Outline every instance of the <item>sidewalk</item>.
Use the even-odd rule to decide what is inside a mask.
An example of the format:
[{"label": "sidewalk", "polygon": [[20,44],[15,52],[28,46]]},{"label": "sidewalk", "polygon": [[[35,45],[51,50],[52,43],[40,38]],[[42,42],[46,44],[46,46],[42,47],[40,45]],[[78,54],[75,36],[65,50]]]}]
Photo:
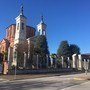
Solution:
[{"label": "sidewalk", "polygon": [[61,89],[62,90],[90,90],[90,81],[88,81],[79,85],[72,86],[67,88]]},{"label": "sidewalk", "polygon": [[0,78],[0,83],[1,83],[9,81],[9,80],[4,79]]},{"label": "sidewalk", "polygon": [[88,71],[88,74],[84,73],[82,75],[78,76],[77,76],[74,78],[72,79],[77,80],[90,80],[90,73]]},{"label": "sidewalk", "polygon": [[[88,76],[85,76],[85,74],[84,73],[76,73],[76,72],[72,72],[72,73],[56,73],[57,74],[53,73],[53,74],[51,74],[49,73],[49,74],[23,74],[23,75],[16,75],[16,76],[15,75],[0,75],[0,79],[9,80],[11,81],[11,80],[23,80],[23,79],[33,79],[33,78],[52,77],[52,76],[75,75],[75,74],[78,74],[78,75],[75,76],[75,77],[71,78],[75,80],[87,80],[90,79],[90,73],[88,73]],[[79,74],[81,74],[79,75]],[[66,77],[66,76],[65,77]]]},{"label": "sidewalk", "polygon": [[30,79],[36,78],[49,77],[59,75],[61,74],[26,74],[24,75],[15,75],[17,76],[13,75],[0,75],[0,79],[4,79],[12,81],[13,80],[17,80]]}]

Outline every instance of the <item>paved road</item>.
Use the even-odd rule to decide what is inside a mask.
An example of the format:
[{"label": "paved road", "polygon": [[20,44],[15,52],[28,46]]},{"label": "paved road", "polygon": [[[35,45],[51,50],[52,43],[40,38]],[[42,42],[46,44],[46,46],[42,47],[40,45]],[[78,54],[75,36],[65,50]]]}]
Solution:
[{"label": "paved road", "polygon": [[[85,82],[88,82],[85,80],[76,80],[73,78],[81,77],[85,75],[83,74],[76,74],[74,75],[68,75],[60,76],[46,77],[40,78],[30,79],[20,80],[12,81],[0,82],[0,90],[70,90],[66,88],[74,86],[76,85],[79,85]],[[69,89],[72,90],[74,89]],[[86,88],[85,90],[87,90]]]},{"label": "paved road", "polygon": [[62,89],[60,90],[90,90],[90,81],[84,83],[77,85],[76,85]]}]

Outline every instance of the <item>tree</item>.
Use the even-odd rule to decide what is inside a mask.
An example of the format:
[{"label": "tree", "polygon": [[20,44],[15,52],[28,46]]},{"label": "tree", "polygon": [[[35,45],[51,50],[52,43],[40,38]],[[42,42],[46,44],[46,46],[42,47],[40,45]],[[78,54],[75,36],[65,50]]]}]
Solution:
[{"label": "tree", "polygon": [[17,51],[20,53],[23,53],[28,51],[28,42],[26,40],[22,43],[16,44]]},{"label": "tree", "polygon": [[0,53],[0,63],[3,62],[3,55],[4,54]]},{"label": "tree", "polygon": [[71,55],[76,54],[80,54],[80,49],[77,45],[73,44],[72,45],[71,43],[70,48]]},{"label": "tree", "polygon": [[56,61],[55,60],[57,59],[57,55],[54,53],[53,53],[50,55],[53,60],[53,65],[55,66]]},{"label": "tree", "polygon": [[28,51],[28,45],[27,41],[23,41],[25,42],[17,44],[15,46],[17,53],[17,65],[18,69],[19,67],[23,67],[24,59],[24,52],[27,53]]},{"label": "tree", "polygon": [[40,35],[39,37],[38,35],[34,48],[34,54],[38,54],[40,58],[40,62],[41,61],[40,63],[43,65],[41,66],[45,66],[46,60],[46,55],[49,55],[49,53],[47,41],[46,37],[44,35]]},{"label": "tree", "polygon": [[62,41],[60,44],[59,49],[58,47],[57,55],[60,61],[60,59],[62,55],[64,59],[64,63],[65,61],[68,66],[68,62],[67,57],[71,58],[69,59],[72,60],[72,55],[75,54],[80,54],[80,49],[77,45],[73,44],[69,45],[67,41]]},{"label": "tree", "polygon": [[69,46],[68,41],[62,41],[60,44],[60,45],[57,52],[57,56],[60,58],[62,56],[65,58],[69,57],[71,55]]},{"label": "tree", "polygon": [[70,57],[71,55],[70,49],[69,46],[68,41],[64,40],[66,41],[63,41],[61,42],[59,47],[57,53],[58,58],[60,59],[62,55],[64,58],[64,63],[65,61],[67,65],[68,64],[67,57]]},{"label": "tree", "polygon": [[7,60],[7,57],[8,55],[6,51],[4,51],[6,52],[2,51],[3,56],[3,60]]},{"label": "tree", "polygon": [[54,59],[55,59],[57,55],[54,53],[53,52],[50,56]]}]

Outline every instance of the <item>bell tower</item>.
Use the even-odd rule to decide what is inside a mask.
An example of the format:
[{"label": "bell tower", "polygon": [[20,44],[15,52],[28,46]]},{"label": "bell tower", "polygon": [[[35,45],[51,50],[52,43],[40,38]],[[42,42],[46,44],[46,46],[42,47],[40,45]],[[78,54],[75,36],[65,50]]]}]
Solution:
[{"label": "bell tower", "polygon": [[38,33],[40,35],[45,35],[46,37],[46,25],[43,20],[43,16],[42,15],[40,23],[37,25]]},{"label": "bell tower", "polygon": [[19,17],[18,15],[15,19],[16,19],[16,29],[15,36],[14,45],[19,43],[23,43],[21,42],[25,41],[26,37],[26,24],[27,18],[24,16],[23,11],[23,6],[21,6],[20,11]]}]

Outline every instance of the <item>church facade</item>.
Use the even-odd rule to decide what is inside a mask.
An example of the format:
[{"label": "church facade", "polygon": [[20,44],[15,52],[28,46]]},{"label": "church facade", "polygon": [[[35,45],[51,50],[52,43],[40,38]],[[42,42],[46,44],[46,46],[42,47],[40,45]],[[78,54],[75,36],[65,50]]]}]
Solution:
[{"label": "church facade", "polygon": [[[0,44],[0,53],[4,53],[4,54],[6,58],[3,58],[6,60],[3,60],[8,62],[8,67],[10,70],[12,66],[15,65],[15,66],[19,64],[16,64],[21,62],[18,62],[18,57],[17,52],[18,50],[16,49],[21,49],[22,51],[21,50],[23,57],[24,58],[21,58],[23,62],[23,67],[27,66],[26,65],[26,60],[30,60],[32,56],[32,51],[34,47],[34,45],[36,41],[37,37],[36,35],[36,31],[34,27],[29,26],[26,24],[27,20],[26,16],[24,16],[23,11],[23,6],[21,6],[20,13],[15,19],[16,20],[16,24],[12,24],[6,28],[6,38],[1,41]],[[38,35],[45,35],[46,37],[46,25],[43,21],[43,17],[42,16],[40,23],[37,25]]]}]

